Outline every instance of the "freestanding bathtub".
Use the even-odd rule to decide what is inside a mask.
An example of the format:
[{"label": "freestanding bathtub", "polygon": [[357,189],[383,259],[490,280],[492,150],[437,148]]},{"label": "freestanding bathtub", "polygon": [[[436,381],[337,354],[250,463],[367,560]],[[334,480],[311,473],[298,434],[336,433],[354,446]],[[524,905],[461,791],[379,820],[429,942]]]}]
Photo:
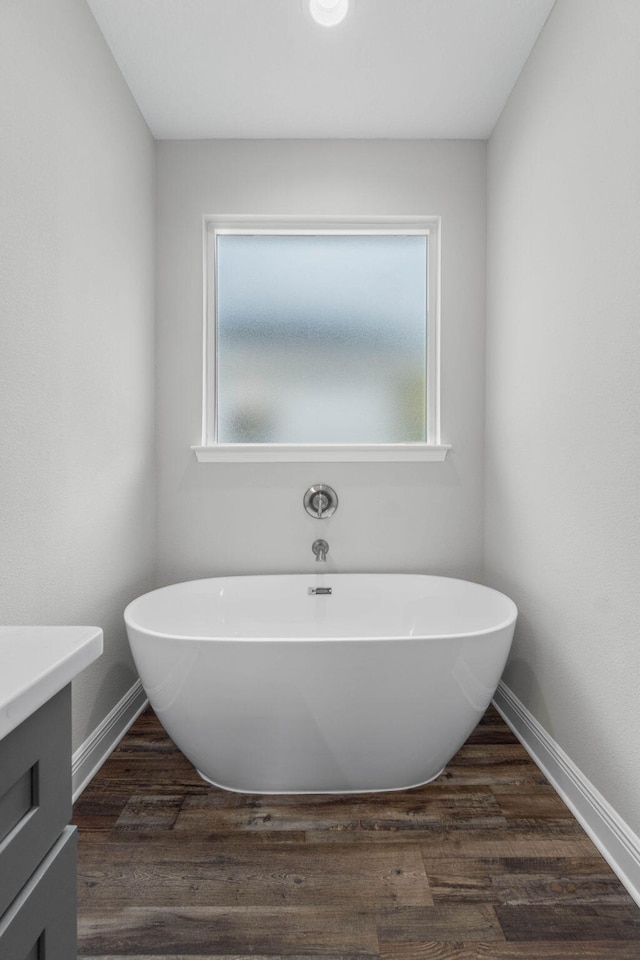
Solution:
[{"label": "freestanding bathtub", "polygon": [[139,597],[126,608],[125,619],[132,653],[148,698],[165,729],[206,781],[229,790],[252,793],[341,793],[406,789],[436,778],[473,729],[493,697],[509,651],[517,614],[515,604],[503,594],[471,582],[434,576],[395,574],[322,574],[245,576],[205,579],[171,585]]}]

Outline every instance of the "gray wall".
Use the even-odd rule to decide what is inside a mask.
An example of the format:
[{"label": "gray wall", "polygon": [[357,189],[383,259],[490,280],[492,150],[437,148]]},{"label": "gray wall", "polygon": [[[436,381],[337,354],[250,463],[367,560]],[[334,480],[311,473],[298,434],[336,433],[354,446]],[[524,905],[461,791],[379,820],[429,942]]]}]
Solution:
[{"label": "gray wall", "polygon": [[0,320],[2,332],[0,367],[2,466],[0,473],[0,623],[97,624],[105,630],[105,655],[74,683],[74,748],[87,737],[136,679],[122,624],[122,610],[128,600],[150,587],[154,569],[153,377],[154,373],[153,284],[155,146],[84,0],[6,0],[0,6]]},{"label": "gray wall", "polygon": [[559,0],[490,140],[488,151],[488,291],[486,497],[486,580],[510,593],[521,609],[516,639],[505,677],[508,685],[634,830],[640,833],[640,711],[638,707],[640,596],[640,391],[638,387],[640,333],[640,5],[634,0]]},{"label": "gray wall", "polygon": [[[434,572],[477,578],[481,571],[483,520],[483,439],[485,251],[485,144],[476,142],[372,141],[280,141],[158,142],[158,375],[159,555],[161,583],[212,575],[307,571],[314,569],[311,543],[318,534],[317,522],[304,513],[301,499],[308,486],[319,481],[333,485],[341,506],[329,525],[330,569],[345,571],[400,570]],[[201,442],[202,300],[202,216],[215,213],[381,215],[442,214],[443,440],[454,448],[444,463],[402,464],[199,464],[189,446]]]}]

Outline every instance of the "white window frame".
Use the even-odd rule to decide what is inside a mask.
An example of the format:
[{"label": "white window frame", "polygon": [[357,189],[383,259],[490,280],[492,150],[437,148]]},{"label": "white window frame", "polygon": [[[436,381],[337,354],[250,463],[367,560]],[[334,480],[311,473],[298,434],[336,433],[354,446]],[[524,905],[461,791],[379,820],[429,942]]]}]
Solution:
[{"label": "white window frame", "polygon": [[[199,462],[343,462],[366,461],[443,461],[451,446],[440,441],[440,217],[323,217],[208,215],[203,218],[203,361],[202,436],[201,443],[192,447]],[[319,444],[219,443],[217,439],[216,398],[216,242],[218,235],[246,235],[266,234],[303,235],[420,235],[428,237],[428,282],[426,400],[427,437],[424,442],[367,444],[353,443]]]}]

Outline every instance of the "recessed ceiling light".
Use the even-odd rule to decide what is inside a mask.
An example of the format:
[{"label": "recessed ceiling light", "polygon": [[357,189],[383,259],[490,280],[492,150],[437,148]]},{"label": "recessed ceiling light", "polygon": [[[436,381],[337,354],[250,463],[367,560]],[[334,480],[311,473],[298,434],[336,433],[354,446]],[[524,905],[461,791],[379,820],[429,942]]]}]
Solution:
[{"label": "recessed ceiling light", "polygon": [[309,0],[309,8],[312,16],[316,22],[324,26],[333,26],[339,24],[345,17],[348,11],[349,0]]}]

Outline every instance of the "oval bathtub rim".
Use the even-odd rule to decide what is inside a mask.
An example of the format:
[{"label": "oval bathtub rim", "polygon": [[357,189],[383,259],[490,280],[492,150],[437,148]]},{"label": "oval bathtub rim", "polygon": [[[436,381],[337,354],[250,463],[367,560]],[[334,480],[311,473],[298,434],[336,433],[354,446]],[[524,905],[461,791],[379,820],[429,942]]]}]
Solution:
[{"label": "oval bathtub rim", "polygon": [[[518,608],[510,597],[494,588],[470,580],[434,574],[394,573],[334,573],[259,574],[244,574],[198,578],[165,585],[134,598],[126,607],[123,614],[126,625],[150,637],[178,641],[221,643],[330,643],[395,642],[452,640],[482,637],[515,625],[518,615]],[[220,636],[167,633],[145,627],[136,622],[131,615],[131,608],[140,600],[159,592],[189,584],[223,580],[239,580],[253,578],[268,579],[273,577],[284,578],[327,578],[336,577],[345,578],[359,576],[382,576],[391,578],[416,577],[443,580],[475,586],[495,594],[505,600],[512,611],[505,620],[482,630],[409,636],[405,635],[363,636],[315,636],[311,637],[285,636],[262,637],[258,636]]]}]

